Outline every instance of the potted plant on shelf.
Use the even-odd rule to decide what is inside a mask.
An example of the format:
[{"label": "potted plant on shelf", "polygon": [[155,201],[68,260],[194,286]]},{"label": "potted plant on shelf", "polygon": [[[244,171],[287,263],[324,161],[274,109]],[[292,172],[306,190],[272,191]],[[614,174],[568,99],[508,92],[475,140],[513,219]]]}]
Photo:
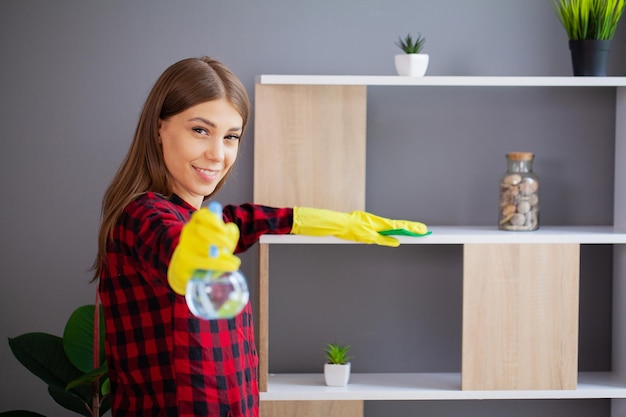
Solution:
[{"label": "potted plant on shelf", "polygon": [[626,0],[553,0],[553,8],[568,36],[574,76],[606,76],[606,70],[610,46],[623,11]]},{"label": "potted plant on shelf", "polygon": [[327,362],[324,367],[325,384],[329,386],[339,387],[346,386],[349,382],[351,367],[351,363],[348,361],[354,356],[349,356],[348,353],[351,347],[348,345],[342,345],[335,343],[328,344],[325,350],[326,354]]},{"label": "potted plant on shelf", "polygon": [[398,75],[403,76],[419,77],[425,75],[429,61],[429,55],[422,52],[426,39],[419,34],[414,39],[411,34],[407,34],[405,38],[400,37],[396,45],[402,49],[404,53],[395,55],[395,65]]}]

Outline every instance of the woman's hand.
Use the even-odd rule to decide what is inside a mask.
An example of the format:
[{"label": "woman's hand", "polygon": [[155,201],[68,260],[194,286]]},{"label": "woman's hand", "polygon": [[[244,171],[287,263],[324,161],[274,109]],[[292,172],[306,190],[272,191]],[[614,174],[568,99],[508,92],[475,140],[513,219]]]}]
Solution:
[{"label": "woman's hand", "polygon": [[184,295],[187,283],[192,276],[195,270],[204,270],[230,272],[238,270],[241,262],[239,258],[233,254],[239,238],[239,231],[235,223],[224,223],[221,217],[206,208],[202,208],[193,213],[190,220],[182,229],[178,244],[171,258],[168,270],[168,281],[173,290],[180,295]]},{"label": "woman's hand", "polygon": [[392,231],[403,230],[411,235],[420,236],[428,234],[428,230],[425,224],[413,221],[388,219],[362,211],[356,211],[345,213],[322,209],[294,207],[294,217],[292,229],[292,233],[313,236],[334,236],[344,239],[365,243],[396,247],[400,245],[399,240],[379,232],[393,232],[389,234],[399,234]]}]

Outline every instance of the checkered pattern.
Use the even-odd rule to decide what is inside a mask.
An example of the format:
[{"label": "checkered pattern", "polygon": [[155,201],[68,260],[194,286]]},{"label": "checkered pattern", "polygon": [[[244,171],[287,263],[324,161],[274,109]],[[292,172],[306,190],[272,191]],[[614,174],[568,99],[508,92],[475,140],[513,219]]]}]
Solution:
[{"label": "checkered pattern", "polygon": [[[153,193],[146,193],[128,205],[119,219],[108,247],[108,262],[100,277],[100,291],[106,322],[106,349],[111,385],[113,416],[185,416],[258,417],[257,358],[250,302],[236,318],[210,321],[200,320],[191,314],[183,296],[176,295],[167,284],[167,267],[182,228],[195,209],[176,196],[168,199]],[[224,220],[238,224],[241,234],[236,252],[244,251],[256,242],[261,234],[285,234],[291,231],[293,209],[280,209],[247,204],[224,207]]]}]

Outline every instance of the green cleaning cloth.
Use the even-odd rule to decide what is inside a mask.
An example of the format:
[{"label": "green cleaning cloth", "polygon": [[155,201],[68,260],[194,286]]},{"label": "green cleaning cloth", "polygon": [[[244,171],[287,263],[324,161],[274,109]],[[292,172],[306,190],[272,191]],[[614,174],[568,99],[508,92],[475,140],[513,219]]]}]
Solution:
[{"label": "green cleaning cloth", "polygon": [[404,236],[421,237],[426,236],[432,233],[431,231],[426,232],[428,233],[421,234],[412,232],[406,229],[390,229],[388,230],[378,231],[379,234],[388,236],[389,235],[399,235]]}]

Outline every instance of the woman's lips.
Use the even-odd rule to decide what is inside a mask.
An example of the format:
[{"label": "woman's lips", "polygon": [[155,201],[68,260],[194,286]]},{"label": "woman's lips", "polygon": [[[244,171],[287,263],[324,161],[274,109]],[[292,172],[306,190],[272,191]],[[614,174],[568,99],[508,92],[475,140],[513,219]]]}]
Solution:
[{"label": "woman's lips", "polygon": [[193,167],[203,179],[207,181],[212,181],[216,179],[221,171],[222,170],[210,169],[206,169],[197,167]]}]

